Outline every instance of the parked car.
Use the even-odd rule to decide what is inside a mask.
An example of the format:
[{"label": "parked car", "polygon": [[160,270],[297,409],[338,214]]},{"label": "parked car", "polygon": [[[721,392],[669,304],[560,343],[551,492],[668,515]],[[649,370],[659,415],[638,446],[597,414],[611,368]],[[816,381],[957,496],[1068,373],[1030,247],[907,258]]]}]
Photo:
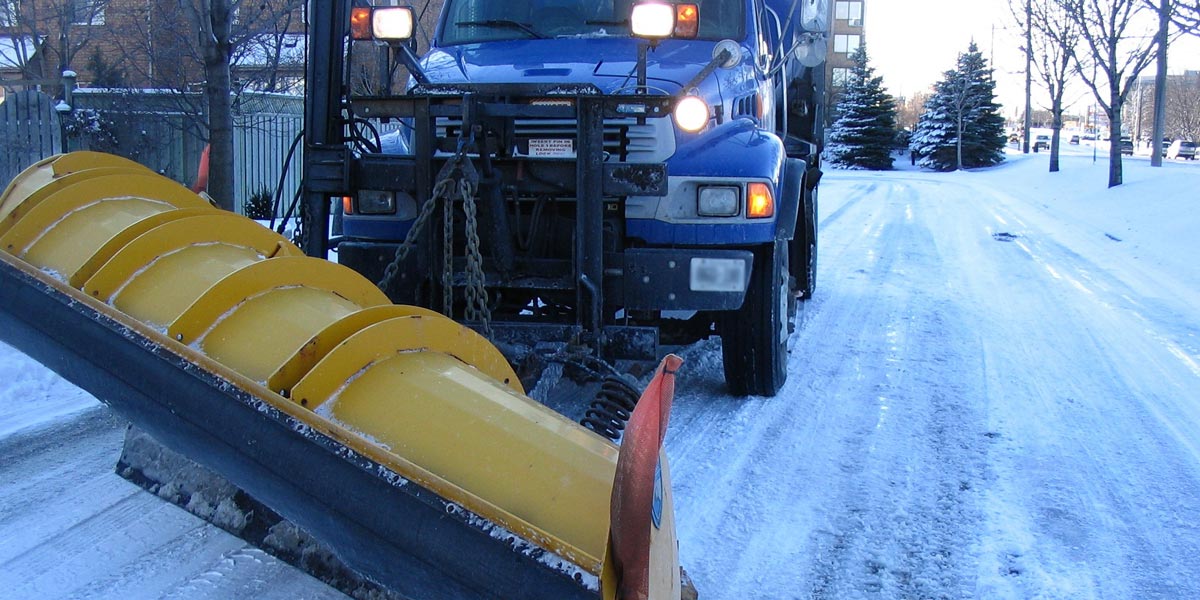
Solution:
[{"label": "parked car", "polygon": [[1080,136],[1078,135],[1072,135],[1069,139],[1069,144],[1076,145],[1080,144]]},{"label": "parked car", "polygon": [[1083,136],[1083,140],[1093,141],[1096,140],[1096,135],[1093,133],[1085,133]]},{"label": "parked car", "polygon": [[1173,159],[1177,158],[1182,159],[1195,160],[1197,152],[1197,144],[1192,141],[1177,139],[1169,146],[1166,152],[1166,157]]},{"label": "parked car", "polygon": [[1040,134],[1036,136],[1035,141],[1033,145],[1033,151],[1037,152],[1041,149],[1045,149],[1049,150],[1051,141],[1050,135]]},{"label": "parked car", "polygon": [[1124,155],[1128,155],[1132,156],[1134,152],[1134,145],[1131,138],[1122,137],[1119,142],[1120,153]]}]

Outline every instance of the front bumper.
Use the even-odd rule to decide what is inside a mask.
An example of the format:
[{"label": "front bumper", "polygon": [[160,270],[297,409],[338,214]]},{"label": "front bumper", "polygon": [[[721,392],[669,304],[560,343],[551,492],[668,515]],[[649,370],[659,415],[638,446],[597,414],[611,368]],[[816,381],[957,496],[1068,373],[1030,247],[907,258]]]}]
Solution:
[{"label": "front bumper", "polygon": [[[637,248],[606,254],[604,262],[604,294],[607,308],[631,310],[730,310],[739,308],[742,304],[753,264],[753,252],[743,249],[686,248],[682,249]],[[387,266],[393,259],[398,244],[348,240],[339,245],[339,262],[352,268],[373,281],[381,279]],[[420,303],[416,293],[420,280],[426,275],[418,266],[415,251],[400,269],[387,292],[394,302]],[[509,288],[529,290],[532,284],[517,276],[505,281],[496,273],[488,273],[486,280],[489,288]]]},{"label": "front bumper", "polygon": [[753,254],[747,250],[703,249],[659,249],[641,248],[628,250],[624,254],[624,265],[621,290],[624,308],[628,310],[731,310],[741,307],[753,264]]}]

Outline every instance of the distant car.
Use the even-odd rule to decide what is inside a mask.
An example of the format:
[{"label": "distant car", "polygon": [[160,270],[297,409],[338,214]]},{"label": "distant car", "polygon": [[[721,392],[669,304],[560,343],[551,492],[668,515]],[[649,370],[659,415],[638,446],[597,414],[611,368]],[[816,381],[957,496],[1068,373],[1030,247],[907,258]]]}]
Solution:
[{"label": "distant car", "polygon": [[1095,134],[1089,133],[1085,133],[1083,136],[1083,140],[1094,141],[1096,138]]},{"label": "distant car", "polygon": [[1131,138],[1121,138],[1119,142],[1120,153],[1124,155],[1128,155],[1132,156],[1134,152],[1134,145]]},{"label": "distant car", "polygon": [[1195,160],[1197,152],[1197,143],[1186,140],[1175,140],[1168,148],[1166,152],[1166,157],[1173,159],[1177,158],[1182,159]]},{"label": "distant car", "polygon": [[1080,144],[1080,136],[1078,135],[1072,135],[1069,140],[1069,144],[1076,145]]},{"label": "distant car", "polygon": [[1036,152],[1040,149],[1049,149],[1050,147],[1051,139],[1049,135],[1041,134],[1036,136],[1035,141],[1033,147],[1034,152]]}]

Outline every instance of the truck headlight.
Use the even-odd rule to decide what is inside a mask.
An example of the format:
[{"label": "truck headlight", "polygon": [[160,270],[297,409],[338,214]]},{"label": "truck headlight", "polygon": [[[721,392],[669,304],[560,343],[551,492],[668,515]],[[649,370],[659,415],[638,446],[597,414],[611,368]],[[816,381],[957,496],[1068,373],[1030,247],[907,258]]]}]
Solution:
[{"label": "truck headlight", "polygon": [[412,9],[408,7],[381,7],[373,9],[372,18],[372,31],[375,39],[387,42],[400,42],[412,38],[414,27],[414,19]]},{"label": "truck headlight", "polygon": [[703,186],[699,188],[697,212],[702,216],[711,216],[724,217],[737,216],[740,212],[740,189],[736,186]]},{"label": "truck headlight", "polygon": [[630,19],[632,35],[655,40],[669,38],[674,31],[676,11],[674,5],[662,2],[639,2],[633,6]]},{"label": "truck headlight", "polygon": [[705,127],[709,119],[709,108],[706,102],[697,96],[686,96],[677,103],[674,112],[674,118],[677,125],[683,130],[690,133],[698,132]]},{"label": "truck headlight", "polygon": [[358,194],[357,211],[360,214],[392,214],[396,212],[396,207],[395,194],[389,191],[371,190],[360,190]]}]

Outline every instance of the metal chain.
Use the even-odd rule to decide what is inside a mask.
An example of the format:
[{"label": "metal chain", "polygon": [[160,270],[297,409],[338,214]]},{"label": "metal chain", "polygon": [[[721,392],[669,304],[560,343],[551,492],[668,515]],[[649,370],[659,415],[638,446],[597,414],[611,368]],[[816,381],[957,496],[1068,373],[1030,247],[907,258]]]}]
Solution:
[{"label": "metal chain", "polygon": [[453,206],[456,199],[461,197],[465,218],[467,277],[466,294],[466,320],[480,323],[485,335],[491,337],[489,297],[486,287],[478,228],[476,197],[478,175],[469,159],[461,151],[451,160],[438,173],[438,180],[431,195],[425,202],[404,241],[397,249],[393,259],[387,266],[383,277],[376,285],[385,292],[399,273],[399,269],[431,218],[439,200],[443,201],[443,271],[441,276],[443,291],[443,313],[452,318],[453,300]]},{"label": "metal chain", "polygon": [[454,186],[453,169],[446,168],[456,164],[462,157],[457,157],[446,165],[439,174],[439,180],[436,184],[431,195],[422,206],[419,214],[407,234],[405,239],[396,251],[393,260],[385,269],[384,277],[376,285],[385,293],[398,273],[400,266],[416,243],[422,231],[430,219],[439,199],[445,199],[449,201],[450,192]]},{"label": "metal chain", "polygon": [[[447,194],[443,207],[443,236],[442,259],[443,267],[441,276],[442,286],[442,300],[443,308],[442,313],[448,317],[453,318],[453,214],[455,194]],[[457,193],[461,183],[456,182],[451,185],[451,189]]]},{"label": "metal chain", "polygon": [[467,301],[465,317],[469,321],[480,322],[486,337],[492,337],[490,322],[491,317],[480,248],[481,244],[478,234],[477,209],[475,201],[475,184],[465,178],[460,185],[466,224],[467,256],[467,284],[465,292]]}]

